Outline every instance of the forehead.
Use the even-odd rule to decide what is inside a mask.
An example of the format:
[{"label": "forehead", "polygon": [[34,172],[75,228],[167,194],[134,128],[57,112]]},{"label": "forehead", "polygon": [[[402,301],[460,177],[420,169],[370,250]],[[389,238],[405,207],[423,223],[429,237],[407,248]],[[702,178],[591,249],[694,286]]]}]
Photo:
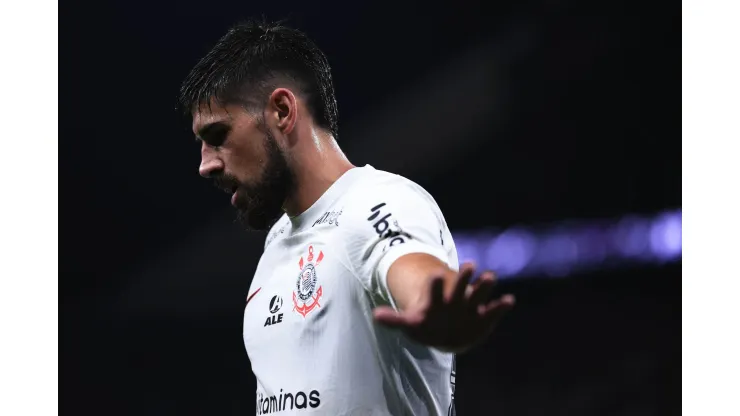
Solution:
[{"label": "forehead", "polygon": [[230,122],[234,117],[234,109],[222,105],[214,101],[209,104],[201,104],[197,109],[193,111],[193,119],[192,130],[196,135],[207,126],[216,123]]}]

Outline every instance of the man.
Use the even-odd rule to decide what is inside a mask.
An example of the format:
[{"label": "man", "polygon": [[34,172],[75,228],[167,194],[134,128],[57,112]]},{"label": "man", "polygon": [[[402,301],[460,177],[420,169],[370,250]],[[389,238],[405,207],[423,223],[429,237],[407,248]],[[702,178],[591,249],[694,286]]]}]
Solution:
[{"label": "man", "polygon": [[369,167],[353,167],[337,144],[337,108],[329,65],[324,54],[302,33],[283,26],[252,22],[233,27],[188,75],[181,89],[181,105],[193,116],[193,130],[201,145],[200,174],[231,195],[231,201],[247,229],[270,231],[250,289],[244,315],[243,338],[257,381],[256,414],[395,415],[454,415],[454,353],[462,352],[484,339],[504,312],[513,306],[513,296],[489,300],[495,277],[486,271],[472,284],[473,266],[468,263],[458,270],[458,260],[452,236],[434,199],[413,181]]}]

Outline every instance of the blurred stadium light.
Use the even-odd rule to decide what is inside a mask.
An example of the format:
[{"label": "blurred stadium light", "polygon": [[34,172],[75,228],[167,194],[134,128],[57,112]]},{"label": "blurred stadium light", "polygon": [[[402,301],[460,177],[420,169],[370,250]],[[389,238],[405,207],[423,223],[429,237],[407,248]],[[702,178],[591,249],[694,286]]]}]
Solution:
[{"label": "blurred stadium light", "polygon": [[680,259],[682,254],[682,212],[678,210],[661,213],[653,218],[629,216],[613,222],[603,221],[560,224],[538,230],[531,227],[515,227],[496,233],[479,232],[454,234],[460,262],[473,261],[481,268],[494,270],[503,278],[543,275],[554,277],[566,276],[572,273],[633,263],[663,263]]}]

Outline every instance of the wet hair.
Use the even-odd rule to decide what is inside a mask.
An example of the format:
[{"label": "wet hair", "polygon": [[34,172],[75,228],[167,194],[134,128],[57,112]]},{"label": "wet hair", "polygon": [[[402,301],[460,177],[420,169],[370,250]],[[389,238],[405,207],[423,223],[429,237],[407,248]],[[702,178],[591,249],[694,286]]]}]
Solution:
[{"label": "wet hair", "polygon": [[209,53],[196,64],[182,84],[179,99],[181,109],[189,115],[203,104],[209,106],[212,99],[222,105],[239,104],[247,110],[261,115],[273,90],[279,87],[287,87],[304,100],[315,123],[336,137],[338,133],[337,118],[337,106],[329,63],[325,55],[303,32],[275,23],[251,20],[233,27],[222,37]]}]

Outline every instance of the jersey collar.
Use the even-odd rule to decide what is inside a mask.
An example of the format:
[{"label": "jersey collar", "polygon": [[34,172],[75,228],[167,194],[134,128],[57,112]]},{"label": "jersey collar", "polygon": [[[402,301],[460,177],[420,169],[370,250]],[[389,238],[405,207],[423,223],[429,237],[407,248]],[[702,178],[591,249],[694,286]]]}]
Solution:
[{"label": "jersey collar", "polygon": [[306,225],[311,223],[311,220],[315,217],[322,214],[335,200],[350,189],[350,188],[366,171],[375,169],[370,165],[366,165],[362,167],[355,167],[347,171],[334,182],[314,204],[302,213],[294,217],[290,217],[293,230],[297,230]]}]

